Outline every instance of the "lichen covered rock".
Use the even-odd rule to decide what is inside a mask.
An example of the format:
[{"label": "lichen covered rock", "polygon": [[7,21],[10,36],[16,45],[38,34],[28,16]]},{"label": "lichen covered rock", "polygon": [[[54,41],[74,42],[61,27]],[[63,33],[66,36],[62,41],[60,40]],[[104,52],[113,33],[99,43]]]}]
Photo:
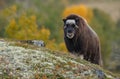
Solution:
[{"label": "lichen covered rock", "polygon": [[106,72],[98,66],[92,64],[83,60],[82,60],[78,57],[73,56],[69,54],[65,54],[53,51],[51,51],[45,48],[36,47],[34,48],[26,48],[18,45],[18,46],[11,44],[11,42],[1,41],[0,42],[0,79],[36,79],[72,79],[100,79],[105,78],[114,79],[119,77],[116,77],[116,76]]}]

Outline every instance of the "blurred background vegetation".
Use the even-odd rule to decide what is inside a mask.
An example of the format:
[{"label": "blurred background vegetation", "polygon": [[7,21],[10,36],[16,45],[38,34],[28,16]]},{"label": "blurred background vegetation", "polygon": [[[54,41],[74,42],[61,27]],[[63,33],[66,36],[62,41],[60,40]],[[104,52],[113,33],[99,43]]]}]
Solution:
[{"label": "blurred background vegetation", "polygon": [[0,38],[4,38],[16,40],[31,40],[33,39],[38,40],[42,40],[46,42],[46,47],[52,50],[57,50],[65,52],[67,52],[64,42],[63,35],[63,27],[62,18],[63,18],[72,13],[74,13],[84,17],[88,22],[91,27],[96,31],[100,39],[101,43],[102,52],[102,56],[104,63],[104,67],[112,71],[120,73],[120,62],[119,64],[120,58],[120,5],[119,7],[120,1],[118,0],[70,0],[22,0],[0,0]]}]

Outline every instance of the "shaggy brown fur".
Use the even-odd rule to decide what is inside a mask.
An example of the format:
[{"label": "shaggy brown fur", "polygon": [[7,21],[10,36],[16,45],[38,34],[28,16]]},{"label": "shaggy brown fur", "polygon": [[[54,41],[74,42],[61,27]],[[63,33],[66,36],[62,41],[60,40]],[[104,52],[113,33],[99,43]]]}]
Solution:
[{"label": "shaggy brown fur", "polygon": [[72,54],[83,55],[84,59],[91,62],[92,63],[100,65],[102,65],[101,54],[100,42],[98,37],[97,35],[87,23],[83,18],[77,15],[72,14],[70,15],[64,19],[63,18],[64,23],[64,27],[66,26],[66,21],[70,19],[71,20],[75,20],[76,24],[78,27],[79,28],[75,28],[74,32],[75,34],[73,38],[71,39],[69,39],[66,35],[66,31],[69,27],[66,27],[66,29],[64,28],[64,38],[66,45],[67,48],[69,52],[74,53]]}]

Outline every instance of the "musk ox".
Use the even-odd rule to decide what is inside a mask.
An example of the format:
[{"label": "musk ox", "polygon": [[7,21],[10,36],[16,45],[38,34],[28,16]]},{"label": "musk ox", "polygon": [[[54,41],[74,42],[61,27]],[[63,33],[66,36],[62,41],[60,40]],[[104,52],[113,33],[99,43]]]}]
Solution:
[{"label": "musk ox", "polygon": [[95,64],[102,65],[101,58],[101,53],[100,42],[98,37],[94,30],[90,27],[85,19],[80,16],[73,14],[70,15],[63,19],[64,25],[64,38],[66,46],[69,52],[73,53],[71,54],[79,55],[83,55],[83,58],[88,61],[90,61],[90,62]]}]

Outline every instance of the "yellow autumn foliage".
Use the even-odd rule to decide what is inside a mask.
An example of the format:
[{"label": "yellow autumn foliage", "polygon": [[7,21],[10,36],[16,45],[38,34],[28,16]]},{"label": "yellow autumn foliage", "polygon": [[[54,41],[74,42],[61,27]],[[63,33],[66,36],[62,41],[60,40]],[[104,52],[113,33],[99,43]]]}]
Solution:
[{"label": "yellow autumn foliage", "polygon": [[40,29],[39,34],[40,38],[46,42],[48,41],[50,36],[50,32],[49,29],[47,29],[43,27],[42,29],[41,27],[41,31]]},{"label": "yellow autumn foliage", "polygon": [[22,40],[35,39],[40,39],[46,41],[49,39],[50,33],[49,29],[44,28],[38,29],[38,25],[36,23],[36,16],[35,15],[27,16],[26,13],[24,13],[20,15],[17,20],[14,18],[13,19],[9,21],[8,27],[6,29],[6,35],[10,38]]},{"label": "yellow autumn foliage", "polygon": [[64,8],[66,9],[64,10],[62,16],[63,14],[63,18],[64,18],[69,15],[71,14],[75,14],[79,15],[83,17],[89,22],[90,22],[90,21],[93,16],[92,10],[88,8],[86,8],[88,7],[82,4],[79,5],[75,5],[68,7]]},{"label": "yellow autumn foliage", "polygon": [[35,21],[36,23],[36,17],[37,16],[34,15],[30,16],[30,17],[33,22]]},{"label": "yellow autumn foliage", "polygon": [[57,44],[56,45],[55,40],[49,40],[47,43],[46,47],[52,50],[56,51],[57,50],[65,52],[67,52],[67,50],[64,42],[59,43],[61,44]]},{"label": "yellow autumn foliage", "polygon": [[12,5],[10,8],[14,14],[17,10],[17,6],[16,5]]},{"label": "yellow autumn foliage", "polygon": [[8,17],[12,15],[15,15],[17,11],[17,6],[15,5],[13,5],[8,8],[4,9],[4,11],[2,13],[4,17]]},{"label": "yellow autumn foliage", "polygon": [[11,19],[13,20],[10,20],[9,27],[7,27],[6,32],[7,33],[9,32],[11,34],[8,34],[10,38],[11,37],[14,37],[14,34],[17,32],[18,28],[17,24],[16,23],[15,19]]},{"label": "yellow autumn foliage", "polygon": [[62,51],[67,52],[67,50],[64,42],[63,42],[59,44],[59,50]]},{"label": "yellow autumn foliage", "polygon": [[57,50],[58,48],[57,49],[57,44],[56,44],[54,39],[52,40],[47,41],[47,43],[46,47],[52,50]]},{"label": "yellow autumn foliage", "polygon": [[6,12],[5,17],[10,17],[8,21],[9,21],[5,31],[6,36],[9,38],[19,40],[41,40],[45,41],[46,45],[46,47],[52,50],[58,50],[66,52],[67,50],[65,46],[64,42],[57,44],[55,39],[51,39],[50,41],[50,37],[51,33],[49,29],[45,28],[45,26],[41,25],[43,26],[38,29],[37,20],[36,15],[33,14],[29,15],[28,16],[27,12],[22,12],[18,15],[20,16],[16,15],[17,13],[17,7],[14,5],[12,6],[11,7],[4,10],[3,12]]}]

